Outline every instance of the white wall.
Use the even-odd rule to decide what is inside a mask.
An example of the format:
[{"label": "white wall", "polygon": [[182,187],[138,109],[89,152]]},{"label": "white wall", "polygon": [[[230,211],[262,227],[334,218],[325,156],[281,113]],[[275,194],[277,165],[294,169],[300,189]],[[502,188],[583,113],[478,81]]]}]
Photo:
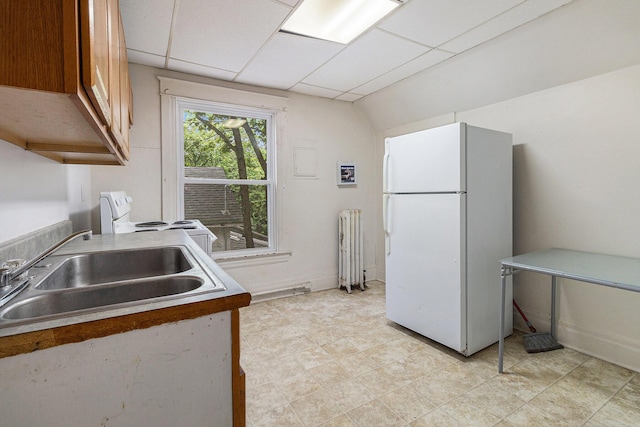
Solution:
[{"label": "white wall", "polygon": [[[291,251],[290,255],[219,263],[247,290],[256,294],[309,283],[314,290],[337,286],[337,219],[339,210],[347,208],[358,208],[363,210],[365,225],[365,246],[372,249],[364,253],[368,277],[375,277],[375,261],[376,191],[375,136],[371,128],[350,103],[302,95],[249,87],[132,64],[130,68],[134,98],[134,125],[131,130],[131,160],[125,168],[91,167],[94,229],[100,223],[97,211],[99,192],[109,190],[126,190],[134,199],[132,220],[160,219],[162,210],[161,189],[161,137],[159,83],[156,76],[165,76],[289,97],[283,134],[278,135],[277,148],[278,171],[277,206],[279,251]],[[317,176],[312,178],[295,177],[293,173],[293,159],[294,147],[315,148],[317,163]],[[338,161],[356,161],[358,165],[358,185],[353,188],[339,188],[336,184],[336,165]]]},{"label": "white wall", "polygon": [[[514,140],[514,254],[555,247],[640,258],[640,200],[638,186],[640,182],[640,142],[637,131],[637,115],[640,110],[640,65],[479,108],[402,126],[406,130],[457,121],[512,133]],[[568,346],[640,372],[640,294],[560,279],[558,307],[559,325],[559,340]],[[538,330],[549,330],[550,279],[546,276],[523,273],[514,277],[514,293],[516,299]],[[388,134],[396,133],[399,128],[386,130]],[[516,317],[522,329],[526,330],[524,324]],[[382,242],[383,236],[379,231],[378,242]]]},{"label": "white wall", "polygon": [[[640,65],[457,115],[459,120],[487,127],[496,127],[514,134],[514,250],[516,254],[551,247],[556,247],[640,258],[640,200],[638,186],[640,182],[640,142],[637,135],[637,115],[640,110]],[[559,295],[559,340],[570,346],[640,371],[640,294],[562,280]],[[548,325],[550,289],[548,277],[524,275],[515,277],[515,296],[535,323],[544,327]]]},{"label": "white wall", "polygon": [[[88,166],[72,165],[64,165],[30,152],[4,141],[0,140],[0,244],[19,237],[41,228],[69,219],[73,221],[74,230],[89,228],[89,205],[90,175]],[[84,201],[82,195],[84,191]]]}]

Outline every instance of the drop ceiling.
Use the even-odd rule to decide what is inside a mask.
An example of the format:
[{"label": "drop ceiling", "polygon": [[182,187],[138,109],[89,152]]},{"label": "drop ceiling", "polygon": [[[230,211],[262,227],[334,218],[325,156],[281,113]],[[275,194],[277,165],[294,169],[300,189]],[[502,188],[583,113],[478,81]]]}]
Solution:
[{"label": "drop ceiling", "polygon": [[347,101],[355,101],[470,50],[481,50],[484,43],[540,17],[570,2],[570,0],[407,0],[390,15],[347,45],[278,32],[300,0],[119,0],[130,62],[229,81]]}]

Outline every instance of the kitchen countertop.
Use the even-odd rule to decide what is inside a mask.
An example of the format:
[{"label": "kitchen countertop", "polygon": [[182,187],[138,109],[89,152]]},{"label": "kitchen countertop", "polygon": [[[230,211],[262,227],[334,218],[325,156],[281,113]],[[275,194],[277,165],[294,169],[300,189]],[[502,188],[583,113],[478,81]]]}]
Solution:
[{"label": "kitchen countertop", "polygon": [[103,307],[95,311],[74,314],[70,313],[49,318],[36,319],[26,322],[9,323],[5,325],[0,324],[0,357],[6,357],[64,344],[83,341],[137,329],[142,329],[166,323],[196,318],[249,305],[251,298],[250,294],[208,257],[204,251],[181,230],[171,230],[155,233],[138,233],[107,235],[94,235],[91,240],[75,239],[54,254],[59,255],[168,246],[185,246],[197,260],[205,272],[216,282],[226,288],[181,296],[177,295],[123,306]]}]

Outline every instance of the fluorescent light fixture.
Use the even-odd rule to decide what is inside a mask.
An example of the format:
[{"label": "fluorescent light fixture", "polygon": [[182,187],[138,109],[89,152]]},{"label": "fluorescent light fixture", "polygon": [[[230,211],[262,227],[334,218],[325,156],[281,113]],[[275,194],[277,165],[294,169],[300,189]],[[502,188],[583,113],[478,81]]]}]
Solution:
[{"label": "fluorescent light fixture", "polygon": [[399,0],[304,0],[288,19],[282,27],[284,31],[345,44],[349,42],[373,25],[400,5]]}]

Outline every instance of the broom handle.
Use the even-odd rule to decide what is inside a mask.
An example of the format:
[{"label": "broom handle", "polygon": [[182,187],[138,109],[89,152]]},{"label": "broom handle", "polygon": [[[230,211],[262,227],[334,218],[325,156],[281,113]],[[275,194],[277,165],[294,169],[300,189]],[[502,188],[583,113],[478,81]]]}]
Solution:
[{"label": "broom handle", "polygon": [[513,300],[513,304],[516,308],[529,328],[532,333],[535,333],[536,331],[535,327],[532,324],[527,318],[516,302],[517,301]]}]

